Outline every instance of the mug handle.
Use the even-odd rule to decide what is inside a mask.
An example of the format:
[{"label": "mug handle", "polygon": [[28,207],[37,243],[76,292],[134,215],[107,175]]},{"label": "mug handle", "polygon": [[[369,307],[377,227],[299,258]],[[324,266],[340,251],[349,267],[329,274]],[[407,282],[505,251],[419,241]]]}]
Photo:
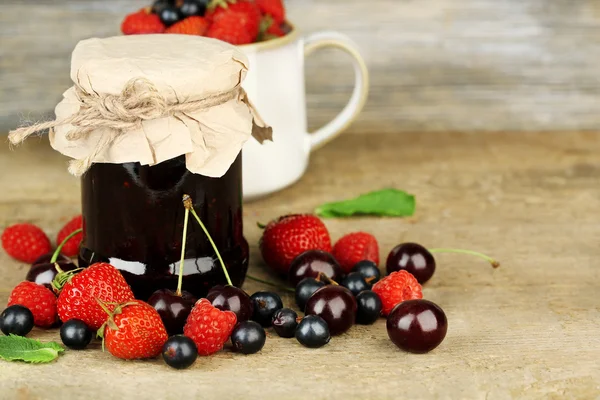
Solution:
[{"label": "mug handle", "polygon": [[351,98],[345,107],[334,119],[324,126],[313,133],[309,134],[311,151],[317,149],[332,140],[344,131],[356,118],[364,106],[368,96],[369,90],[369,73],[365,62],[359,52],[355,43],[345,35],[335,32],[322,32],[310,35],[305,38],[304,51],[305,57],[322,48],[336,48],[344,51],[352,57],[355,74],[355,84]]}]

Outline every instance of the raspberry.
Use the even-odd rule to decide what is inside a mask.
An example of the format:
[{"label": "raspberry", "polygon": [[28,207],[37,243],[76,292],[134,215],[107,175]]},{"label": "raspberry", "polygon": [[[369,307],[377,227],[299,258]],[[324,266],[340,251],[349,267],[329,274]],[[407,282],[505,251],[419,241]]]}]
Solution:
[{"label": "raspberry", "polygon": [[333,254],[339,263],[345,273],[349,273],[351,270],[358,262],[366,260],[372,261],[376,264],[379,264],[379,247],[376,238],[371,234],[363,232],[359,232],[355,233],[351,233],[338,240],[333,249]]},{"label": "raspberry", "polygon": [[184,335],[192,339],[195,343],[198,349],[198,354],[203,355],[210,355],[222,349],[224,344],[229,338],[237,321],[235,313],[228,311],[221,311],[217,309],[206,299],[201,299],[196,304],[188,318],[184,330]]},{"label": "raspberry", "polygon": [[29,309],[32,313],[34,317],[34,324],[39,327],[44,328],[49,328],[55,324],[58,318],[57,311],[57,299],[53,292],[43,285],[39,285],[33,282],[25,281],[15,287],[10,295],[7,306],[17,305],[21,305]]},{"label": "raspberry", "polygon": [[5,229],[1,237],[2,245],[6,252],[12,257],[22,262],[33,263],[39,257],[51,251],[51,247],[50,240],[40,228],[32,224],[23,223],[10,226]]},{"label": "raspberry", "polygon": [[394,272],[381,280],[374,285],[372,289],[380,298],[383,304],[382,311],[382,315],[388,315],[397,304],[407,300],[418,299],[422,299],[422,288],[421,286],[413,275],[403,270]]},{"label": "raspberry", "polygon": [[[68,236],[74,231],[83,227],[83,219],[81,215],[79,215],[70,220],[59,232],[56,239],[57,245],[60,245],[64,240]],[[83,237],[83,233],[78,233],[66,242],[61,251],[65,255],[69,257],[73,257],[77,255],[79,251],[79,247]]]}]

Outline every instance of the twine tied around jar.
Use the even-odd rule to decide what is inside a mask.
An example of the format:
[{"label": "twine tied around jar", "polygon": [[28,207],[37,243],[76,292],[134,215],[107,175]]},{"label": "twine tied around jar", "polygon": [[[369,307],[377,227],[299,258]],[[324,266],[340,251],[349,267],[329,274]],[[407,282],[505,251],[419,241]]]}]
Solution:
[{"label": "twine tied around jar", "polygon": [[134,129],[140,129],[144,121],[196,112],[227,103],[228,101],[238,98],[248,106],[253,118],[252,135],[261,143],[265,140],[270,140],[272,136],[272,129],[265,124],[250,101],[244,89],[239,85],[230,91],[220,93],[194,101],[170,103],[158,91],[152,82],[144,78],[134,78],[127,83],[120,94],[116,95],[89,93],[76,85],[75,91],[80,103],[80,110],[70,117],[60,121],[56,120],[19,128],[10,132],[8,138],[12,145],[18,145],[25,141],[29,136],[60,126],[69,124],[75,127],[65,137],[70,141],[82,139],[91,132],[98,129],[107,129],[110,134],[103,135],[90,154],[82,160],[72,160],[69,165],[69,172],[76,176],[81,176],[90,168],[95,158],[101,154],[109,147],[123,134]]}]

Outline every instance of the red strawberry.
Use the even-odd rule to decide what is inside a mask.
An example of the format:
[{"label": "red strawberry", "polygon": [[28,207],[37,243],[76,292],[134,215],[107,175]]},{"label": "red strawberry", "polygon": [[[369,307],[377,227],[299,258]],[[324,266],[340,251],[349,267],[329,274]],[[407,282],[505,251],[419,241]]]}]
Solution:
[{"label": "red strawberry", "polygon": [[285,32],[280,25],[276,24],[277,23],[272,23],[267,29],[265,33],[268,37],[281,37],[285,36]]},{"label": "red strawberry", "polygon": [[205,299],[200,299],[196,304],[189,315],[184,328],[184,335],[192,339],[195,343],[198,349],[198,354],[206,356],[217,352],[222,349],[224,344],[229,338],[237,321],[236,314],[230,311],[222,311],[212,306],[209,300]]},{"label": "red strawberry", "polygon": [[383,304],[382,311],[382,315],[388,315],[397,304],[407,300],[418,299],[422,299],[422,288],[421,286],[413,275],[403,270],[392,273],[375,284],[372,289],[380,298]]},{"label": "red strawberry", "polygon": [[44,328],[49,328],[55,324],[58,318],[57,313],[57,299],[53,292],[43,285],[39,285],[33,282],[25,281],[17,285],[10,294],[7,306],[17,305],[21,305],[29,309],[32,313],[34,317],[34,324],[39,327]]},{"label": "red strawberry", "polygon": [[132,300],[115,308],[110,314],[104,314],[108,320],[102,332],[105,347],[114,356],[125,360],[154,358],[160,354],[163,346],[168,339],[168,335],[161,319],[157,311],[147,303],[137,300]]},{"label": "red strawberry", "polygon": [[96,263],[74,276],[63,286],[58,298],[58,314],[62,322],[75,318],[84,321],[91,329],[98,330],[107,319],[107,315],[98,302],[122,304],[134,299],[132,291],[119,271],[112,265],[105,263]]},{"label": "red strawberry", "polygon": [[51,246],[50,241],[46,234],[38,227],[32,224],[23,223],[10,226],[5,229],[1,237],[2,245],[7,254],[16,259],[23,262],[32,263],[39,257],[51,251]]},{"label": "red strawberry", "polygon": [[[68,236],[75,231],[83,227],[83,217],[80,215],[75,217],[66,224],[59,232],[56,239],[57,245],[60,245],[66,238]],[[81,242],[83,237],[83,233],[78,233],[66,242],[61,251],[65,255],[69,257],[73,257],[77,256]]]},{"label": "red strawberry", "polygon": [[205,18],[198,16],[190,16],[166,29],[165,33],[172,34],[179,34],[196,35],[201,36],[205,34],[210,24]]},{"label": "red strawberry", "polygon": [[271,16],[275,22],[276,25],[279,26],[285,21],[286,14],[284,5],[282,0],[256,0],[256,3],[260,10],[262,14]]},{"label": "red strawberry", "polygon": [[379,264],[379,247],[376,238],[371,234],[363,232],[357,232],[348,234],[339,239],[333,248],[333,254],[344,271],[348,274],[357,262],[367,260],[373,261],[375,264]]},{"label": "red strawberry", "polygon": [[261,16],[258,8],[254,2],[242,0],[218,0],[211,3],[211,8],[205,16],[211,23],[211,27],[206,31],[206,36],[217,39],[236,45],[240,45],[252,43],[255,41],[259,33]]},{"label": "red strawberry", "polygon": [[321,250],[331,252],[331,242],[328,230],[321,220],[317,217],[312,215],[290,215],[281,217],[267,225],[259,244],[263,258],[266,264],[275,270],[282,273],[287,273],[291,262],[300,254],[308,250]]},{"label": "red strawberry", "polygon": [[126,16],[121,25],[121,32],[126,35],[141,34],[153,34],[165,32],[165,27],[158,16],[158,15],[151,13],[151,9],[144,8],[135,13],[130,14]]}]

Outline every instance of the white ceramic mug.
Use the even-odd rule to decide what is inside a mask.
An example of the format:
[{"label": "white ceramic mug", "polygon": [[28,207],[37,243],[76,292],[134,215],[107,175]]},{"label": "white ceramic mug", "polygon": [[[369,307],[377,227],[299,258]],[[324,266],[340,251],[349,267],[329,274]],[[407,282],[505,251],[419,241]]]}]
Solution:
[{"label": "white ceramic mug", "polygon": [[[252,45],[240,46],[250,60],[250,69],[243,85],[252,101],[265,121],[273,127],[273,142],[267,142],[261,145],[252,139],[248,141],[243,150],[243,174],[244,200],[250,200],[259,198],[289,186],[301,178],[307,167],[311,151],[333,139],[349,126],[361,111],[368,95],[369,85],[369,77],[366,65],[355,45],[347,36],[334,32],[321,32],[300,39],[296,31],[293,31],[284,37]],[[349,102],[337,117],[316,132],[311,133],[307,132],[304,68],[304,57],[321,48],[337,48],[351,55],[355,72],[355,86]]]}]

